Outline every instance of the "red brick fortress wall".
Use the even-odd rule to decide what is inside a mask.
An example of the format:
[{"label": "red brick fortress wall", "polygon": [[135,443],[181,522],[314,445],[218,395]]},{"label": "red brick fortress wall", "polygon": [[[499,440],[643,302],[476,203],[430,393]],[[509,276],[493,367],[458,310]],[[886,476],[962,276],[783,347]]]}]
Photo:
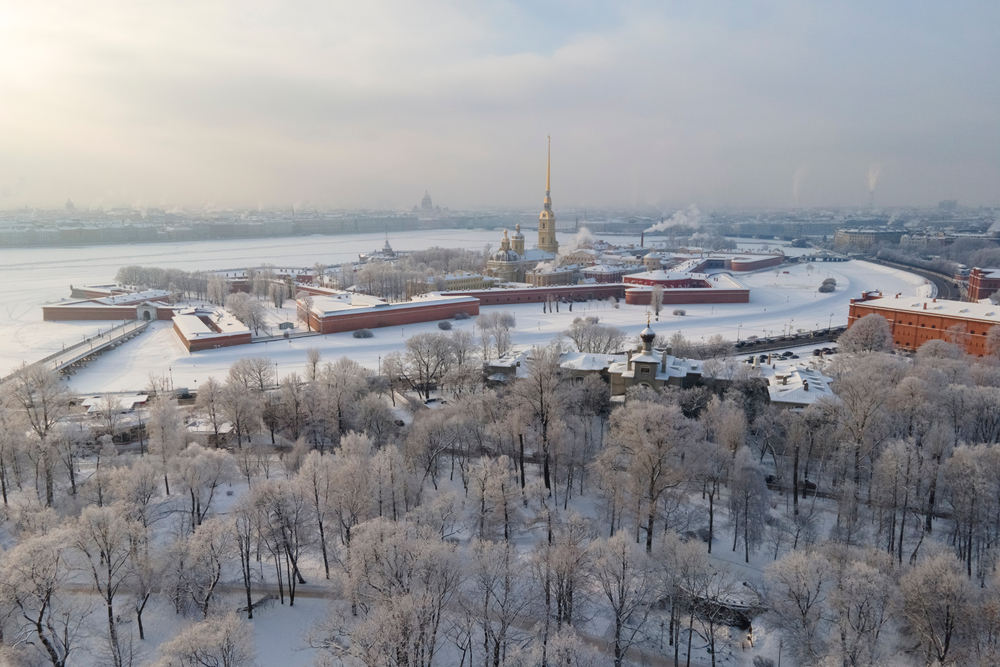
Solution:
[{"label": "red brick fortress wall", "polygon": [[549,296],[556,300],[584,301],[590,299],[597,299],[604,300],[612,296],[618,299],[624,298],[626,286],[620,283],[614,284],[598,284],[528,288],[500,289],[464,291],[452,291],[447,293],[448,296],[471,296],[479,299],[481,305],[504,305],[522,303],[540,303],[547,300]]},{"label": "red brick fortress wall", "polygon": [[104,306],[96,304],[92,307],[85,306],[75,307],[43,306],[43,321],[85,321],[108,320],[136,320],[136,306]]},{"label": "red brick fortress wall", "polygon": [[[452,319],[457,313],[463,312],[472,317],[479,315],[479,303],[473,302],[462,303],[438,303],[424,304],[416,303],[409,307],[397,307],[388,309],[353,313],[349,312],[319,317],[313,312],[308,313],[310,328],[323,334],[349,332],[361,329],[369,329],[392,326],[400,326],[431,321]],[[304,314],[303,309],[300,305],[299,312],[300,319]]]},{"label": "red brick fortress wall", "polygon": [[[663,304],[706,304],[729,303],[749,303],[749,290],[705,289],[677,290],[663,289]],[[633,305],[651,305],[652,290],[644,289],[631,289],[626,292],[625,299],[626,304]]]},{"label": "red brick fortress wall", "polygon": [[731,270],[737,272],[742,272],[751,271],[781,265],[785,259],[784,255],[770,255],[765,257],[740,257],[732,259],[731,264]]}]

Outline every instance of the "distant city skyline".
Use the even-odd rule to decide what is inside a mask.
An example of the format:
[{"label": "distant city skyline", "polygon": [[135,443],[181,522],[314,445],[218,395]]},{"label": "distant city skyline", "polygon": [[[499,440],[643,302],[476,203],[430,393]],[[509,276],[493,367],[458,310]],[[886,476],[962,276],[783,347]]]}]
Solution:
[{"label": "distant city skyline", "polygon": [[737,6],[552,0],[471,4],[442,0],[415,3],[387,0],[355,5],[207,2],[194,5],[55,2],[42,6],[18,1],[0,11],[0,90],[0,210],[28,207],[59,209],[71,198],[78,210],[117,206],[408,210],[420,204],[426,190],[440,207],[539,209],[544,196],[546,135],[552,134],[553,210],[749,207],[865,207],[929,206],[954,198],[963,206],[1000,206],[1000,46],[994,37],[1000,6],[987,1],[886,3],[741,3]]}]

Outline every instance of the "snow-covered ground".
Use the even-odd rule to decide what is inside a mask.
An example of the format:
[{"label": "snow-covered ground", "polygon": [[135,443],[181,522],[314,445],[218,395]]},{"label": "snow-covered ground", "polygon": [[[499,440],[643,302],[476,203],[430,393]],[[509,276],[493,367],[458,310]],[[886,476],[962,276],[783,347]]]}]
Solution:
[{"label": "snow-covered ground", "polygon": [[[855,261],[846,263],[818,265],[810,274],[804,265],[756,274],[742,278],[751,289],[750,304],[684,305],[685,316],[672,316],[673,306],[667,306],[653,327],[658,333],[669,335],[677,331],[696,342],[717,332],[731,339],[780,334],[783,329],[813,329],[846,323],[850,299],[871,288],[913,295],[924,286],[924,279],[899,271],[887,273],[883,267]],[[320,348],[325,361],[347,356],[375,370],[387,353],[402,349],[406,338],[417,333],[438,331],[436,322],[405,326],[376,329],[374,339],[356,339],[347,333],[283,340],[189,354],[177,340],[168,323],[156,323],[146,334],[104,355],[69,379],[72,387],[81,392],[132,390],[146,387],[149,373],[172,373],[175,386],[195,389],[209,377],[223,378],[234,360],[247,356],[267,356],[276,363],[279,377],[294,371],[304,375],[308,347]],[[594,316],[636,334],[646,325],[646,307],[621,305],[616,310],[604,301],[589,305],[575,304],[571,312],[565,305],[558,313],[543,313],[541,304],[487,307],[512,311],[518,320],[512,341],[519,348],[548,344],[557,334],[567,329],[575,317]],[[827,276],[837,279],[837,292],[822,295],[815,290]],[[475,320],[452,321],[453,329],[476,333]]]},{"label": "snow-covered ground", "polygon": [[[0,250],[0,276],[6,288],[0,298],[0,335],[5,342],[0,348],[0,375],[24,361],[32,362],[113,323],[107,322],[58,323],[41,321],[41,305],[69,298],[69,285],[110,282],[120,266],[131,264],[181,268],[186,270],[232,268],[267,263],[308,266],[318,261],[330,264],[346,262],[381,245],[385,238],[377,234],[161,244]],[[679,331],[693,341],[718,333],[730,338],[771,335],[786,329],[811,329],[846,323],[849,301],[863,290],[881,289],[888,293],[921,294],[928,288],[923,277],[859,261],[815,264],[811,273],[804,264],[740,277],[751,289],[750,304],[684,305],[685,317],[672,316],[673,306],[667,306],[653,328],[664,335]],[[166,323],[155,323],[146,333],[127,344],[104,355],[70,378],[71,387],[83,393],[143,389],[150,373],[172,373],[175,386],[193,388],[210,376],[223,377],[234,360],[246,356],[268,356],[276,363],[280,377],[292,371],[304,373],[307,348],[318,347],[327,361],[346,355],[374,369],[383,355],[402,348],[408,335],[438,330],[435,322],[377,329],[373,339],[354,339],[349,333],[301,338],[188,354]],[[548,343],[577,317],[593,315],[636,334],[645,326],[646,308],[622,304],[617,310],[603,302],[586,307],[580,304],[553,314],[543,314],[540,303],[497,307],[514,312],[518,320],[513,342],[520,348]],[[478,248],[489,242],[496,245],[498,232],[441,230],[393,234],[389,240],[397,250],[416,250],[436,246]],[[837,292],[822,295],[815,290],[827,276],[837,279]],[[475,320],[453,322],[454,328],[475,331]],[[614,243],[638,242],[638,238],[608,237]],[[740,242],[741,249],[758,249],[761,244]],[[808,251],[786,248],[789,254]]]}]

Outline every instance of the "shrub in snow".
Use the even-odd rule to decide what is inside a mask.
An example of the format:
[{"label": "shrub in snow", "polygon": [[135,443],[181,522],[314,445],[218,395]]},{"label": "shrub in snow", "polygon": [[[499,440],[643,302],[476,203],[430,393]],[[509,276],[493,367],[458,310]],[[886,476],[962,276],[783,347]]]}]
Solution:
[{"label": "shrub in snow", "polygon": [[824,283],[817,289],[821,293],[828,293],[835,292],[835,284],[828,283]]},{"label": "shrub in snow", "polygon": [[353,338],[370,338],[374,337],[373,332],[369,329],[361,329],[353,332]]},{"label": "shrub in snow", "polygon": [[454,319],[457,320],[466,320],[470,318],[469,314],[464,312],[459,312],[455,314]]},{"label": "shrub in snow", "polygon": [[438,323],[438,327],[439,329],[447,331],[452,329],[452,324],[447,321],[443,321]]},{"label": "shrub in snow", "polygon": [[824,285],[828,284],[836,286],[836,280],[833,278],[827,278],[823,280],[822,284]]},{"label": "shrub in snow", "polygon": [[684,316],[687,312],[683,309],[676,309],[673,311],[673,315],[678,316]]},{"label": "shrub in snow", "polygon": [[599,317],[594,316],[590,316],[586,318],[586,321],[591,324],[597,324],[599,321]]}]

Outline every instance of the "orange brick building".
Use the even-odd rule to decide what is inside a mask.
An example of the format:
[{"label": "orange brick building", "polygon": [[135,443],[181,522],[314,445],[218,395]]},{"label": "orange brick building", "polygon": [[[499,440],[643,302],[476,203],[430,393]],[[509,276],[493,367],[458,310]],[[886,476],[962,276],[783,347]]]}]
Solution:
[{"label": "orange brick building", "polygon": [[983,357],[986,353],[985,340],[990,328],[1000,324],[1000,306],[922,298],[897,295],[885,297],[878,292],[863,293],[862,299],[852,299],[849,312],[848,327],[867,314],[880,314],[888,320],[895,345],[901,349],[914,350],[929,340],[950,340],[955,335],[951,327],[960,326],[966,337],[966,351],[970,354]]},{"label": "orange brick building", "polygon": [[971,302],[977,302],[990,296],[1000,289],[1000,269],[987,269],[973,268],[968,278],[968,285],[967,300]]}]

